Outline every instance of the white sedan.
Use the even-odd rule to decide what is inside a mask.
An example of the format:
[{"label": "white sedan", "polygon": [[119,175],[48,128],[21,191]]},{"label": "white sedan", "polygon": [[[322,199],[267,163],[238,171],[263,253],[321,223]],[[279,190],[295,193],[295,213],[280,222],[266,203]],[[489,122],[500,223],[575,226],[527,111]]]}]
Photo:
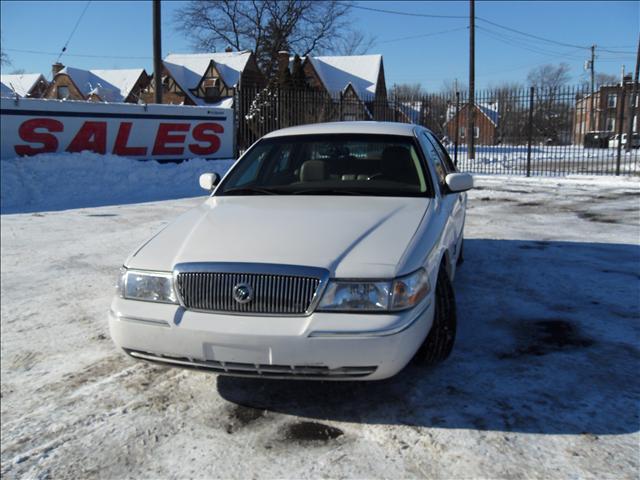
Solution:
[{"label": "white sedan", "polygon": [[135,359],[232,375],[316,379],[384,379],[397,373],[412,360],[429,365],[448,358],[455,340],[456,312],[452,281],[462,256],[466,193],[474,185],[471,175],[458,173],[446,150],[429,130],[415,125],[371,122],[344,122],[300,126],[272,132],[257,142],[236,162],[221,182],[216,174],[202,174],[199,185],[213,193],[201,205],[183,214],[133,252],[124,264],[109,314],[110,332],[116,345]]}]

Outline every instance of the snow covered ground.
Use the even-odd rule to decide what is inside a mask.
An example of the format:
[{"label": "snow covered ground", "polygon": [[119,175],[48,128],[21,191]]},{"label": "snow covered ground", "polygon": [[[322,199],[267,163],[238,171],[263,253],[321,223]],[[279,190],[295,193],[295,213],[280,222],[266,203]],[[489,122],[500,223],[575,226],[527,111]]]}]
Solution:
[{"label": "snow covered ground", "polygon": [[[116,351],[108,336],[107,312],[118,267],[132,249],[176,215],[202,200],[195,198],[126,205],[126,191],[101,200],[102,207],[54,211],[74,202],[49,204],[45,193],[35,194],[29,213],[1,215],[1,474],[3,478],[272,478],[349,477],[372,478],[638,478],[640,467],[640,353],[640,184],[637,178],[573,178],[561,179],[481,177],[470,194],[464,262],[455,281],[460,321],[456,348],[448,361],[432,370],[412,367],[389,381],[370,383],[319,383],[238,379],[137,363]],[[190,189],[198,178],[176,168],[174,181]],[[158,177],[158,196],[170,185]],[[68,182],[86,182],[80,175]]]},{"label": "snow covered ground", "polygon": [[215,172],[222,174],[232,165],[233,160],[215,160],[193,159],[180,163],[159,163],[155,161],[141,161],[113,155],[101,155],[88,152],[67,154],[42,154],[32,157],[5,159],[0,160],[1,202],[0,213],[20,213],[56,210],[180,198],[202,194],[197,180],[200,173]]}]

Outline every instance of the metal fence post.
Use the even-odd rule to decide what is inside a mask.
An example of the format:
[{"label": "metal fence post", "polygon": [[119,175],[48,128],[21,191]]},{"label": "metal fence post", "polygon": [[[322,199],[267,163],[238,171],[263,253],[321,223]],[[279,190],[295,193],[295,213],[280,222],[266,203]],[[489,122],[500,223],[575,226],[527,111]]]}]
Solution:
[{"label": "metal fence post", "polygon": [[527,159],[526,176],[530,178],[531,172],[531,151],[532,147],[533,125],[533,115],[534,97],[534,93],[535,89],[532,85],[530,88],[529,102],[528,123],[528,132],[527,155]]},{"label": "metal fence post", "polygon": [[233,106],[234,126],[234,133],[233,137],[234,145],[234,158],[237,159],[239,155],[239,144],[238,146],[240,135],[240,104],[240,86],[239,84],[235,91]]},{"label": "metal fence post", "polygon": [[[622,80],[620,88],[620,92],[618,96],[617,108],[618,114],[618,127],[617,129],[618,133],[618,137],[616,157],[616,175],[620,175],[621,163],[622,135],[624,130],[623,127],[624,119],[625,99],[624,78]],[[627,138],[627,142],[631,142],[632,138]]]},{"label": "metal fence post", "polygon": [[454,164],[457,168],[458,162],[458,155],[459,133],[459,121],[460,99],[460,92],[456,91],[456,102],[455,119],[456,117],[455,126],[455,133],[454,156]]}]

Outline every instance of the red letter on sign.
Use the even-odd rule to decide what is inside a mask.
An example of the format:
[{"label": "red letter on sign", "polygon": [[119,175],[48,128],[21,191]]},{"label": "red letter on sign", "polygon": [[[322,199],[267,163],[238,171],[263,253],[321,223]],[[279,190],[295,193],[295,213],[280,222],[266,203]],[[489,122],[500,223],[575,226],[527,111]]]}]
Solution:
[{"label": "red letter on sign", "polygon": [[131,129],[133,124],[130,122],[124,122],[120,124],[113,150],[113,154],[124,156],[139,156],[146,155],[147,151],[147,147],[129,147],[127,144],[130,134]]},{"label": "red letter on sign", "polygon": [[188,132],[190,128],[190,124],[162,123],[159,126],[153,150],[153,155],[182,155],[184,150],[184,146],[172,147],[167,146],[168,143],[180,143],[184,144],[186,138],[186,134],[172,135],[172,132]]},{"label": "red letter on sign", "polygon": [[101,154],[106,154],[106,123],[104,122],[87,121],[82,126],[67,148],[67,152],[80,152],[86,150]]},{"label": "red letter on sign", "polygon": [[224,129],[221,124],[213,123],[204,123],[196,125],[192,133],[194,140],[199,141],[208,142],[208,146],[204,146],[197,144],[189,144],[189,150],[196,155],[206,155],[215,153],[220,147],[220,138],[214,133],[223,133]]},{"label": "red letter on sign", "polygon": [[16,145],[14,148],[16,153],[20,156],[26,156],[35,155],[40,153],[55,152],[58,147],[58,140],[54,134],[42,132],[36,132],[36,129],[41,128],[47,129],[50,132],[62,132],[64,128],[63,124],[57,120],[45,118],[38,118],[25,121],[20,126],[18,132],[20,138],[24,141],[32,143],[41,143],[42,147],[37,148],[27,145]]}]

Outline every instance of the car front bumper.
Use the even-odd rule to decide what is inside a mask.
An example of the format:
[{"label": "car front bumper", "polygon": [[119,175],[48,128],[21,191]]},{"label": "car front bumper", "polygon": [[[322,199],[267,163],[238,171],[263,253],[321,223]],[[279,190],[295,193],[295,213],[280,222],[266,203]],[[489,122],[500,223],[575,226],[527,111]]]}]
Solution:
[{"label": "car front bumper", "polygon": [[405,367],[425,339],[432,325],[434,309],[431,295],[412,310],[390,314],[362,314],[317,312],[307,316],[250,316],[196,312],[174,305],[128,300],[116,297],[113,301],[109,315],[110,333],[116,345],[135,358],[173,366],[212,371],[223,374],[261,377],[342,380],[376,380],[393,376]]}]

